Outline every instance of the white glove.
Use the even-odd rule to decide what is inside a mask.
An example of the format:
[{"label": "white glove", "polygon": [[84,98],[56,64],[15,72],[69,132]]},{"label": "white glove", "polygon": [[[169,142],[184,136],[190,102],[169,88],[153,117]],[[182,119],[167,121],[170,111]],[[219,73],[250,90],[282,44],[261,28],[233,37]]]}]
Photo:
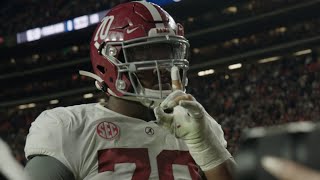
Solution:
[{"label": "white glove", "polygon": [[[189,94],[187,94],[180,90],[176,90],[169,95],[161,104],[160,107],[156,107],[154,110],[155,115],[159,125],[167,129],[178,138],[183,139],[188,147],[191,155],[195,161],[201,168],[204,172],[219,165],[231,157],[232,157],[226,148],[226,142],[220,125],[206,112],[201,104],[197,102],[193,96]],[[164,109],[173,109],[173,113],[165,113]]]}]

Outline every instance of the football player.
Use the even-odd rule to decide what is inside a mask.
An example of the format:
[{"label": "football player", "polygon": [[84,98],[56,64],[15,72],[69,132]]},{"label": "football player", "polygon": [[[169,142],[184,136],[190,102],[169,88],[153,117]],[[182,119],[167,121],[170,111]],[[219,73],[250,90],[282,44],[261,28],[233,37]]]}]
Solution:
[{"label": "football player", "polygon": [[90,54],[94,73],[83,71],[79,73],[93,78],[97,88],[105,92],[109,98],[107,103],[87,104],[65,107],[61,107],[45,111],[33,122],[28,135],[25,148],[25,154],[29,161],[26,166],[26,170],[34,180],[81,179],[87,180],[128,179],[140,180],[149,179],[200,179],[199,168],[203,171],[207,179],[232,179],[231,172],[228,167],[233,164],[232,156],[226,149],[226,143],[221,127],[204,109],[192,95],[184,93],[188,81],[186,75],[189,65],[187,58],[188,54],[189,44],[185,37],[182,25],[176,23],[170,15],[160,7],[154,4],[143,1],[137,1],[118,5],[109,11],[98,25],[93,35],[90,45]]}]

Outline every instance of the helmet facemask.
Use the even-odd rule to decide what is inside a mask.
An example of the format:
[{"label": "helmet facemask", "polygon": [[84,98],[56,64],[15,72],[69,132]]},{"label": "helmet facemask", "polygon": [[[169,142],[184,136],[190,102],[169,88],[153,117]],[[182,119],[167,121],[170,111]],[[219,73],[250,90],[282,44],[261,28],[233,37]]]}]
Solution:
[{"label": "helmet facemask", "polygon": [[[184,92],[187,81],[186,73],[189,67],[189,63],[187,60],[189,44],[185,38],[178,36],[168,36],[149,37],[137,38],[132,40],[115,43],[107,43],[100,52],[107,60],[111,61],[117,67],[118,71],[116,82],[116,89],[124,95],[121,98],[138,101],[149,107],[156,106],[162,102],[172,91],[170,73],[172,66],[176,66],[179,70]],[[132,87],[127,91],[126,84],[122,78],[124,74],[130,80]],[[117,50],[116,46],[121,46],[121,52],[116,59]],[[108,92],[112,95],[115,93]]]}]

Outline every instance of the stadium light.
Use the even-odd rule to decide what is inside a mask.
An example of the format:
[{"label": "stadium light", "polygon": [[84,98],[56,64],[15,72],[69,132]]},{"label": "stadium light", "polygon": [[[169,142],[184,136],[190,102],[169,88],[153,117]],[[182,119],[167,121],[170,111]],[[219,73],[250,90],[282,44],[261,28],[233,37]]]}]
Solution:
[{"label": "stadium light", "polygon": [[32,108],[36,107],[36,104],[34,103],[31,103],[27,104],[23,104],[18,106],[18,109],[23,110],[23,109]]},{"label": "stadium light", "polygon": [[58,104],[59,102],[59,100],[55,99],[53,101],[52,99],[49,103],[53,105],[54,104]]},{"label": "stadium light", "polygon": [[27,107],[27,105],[23,104],[25,105],[19,105],[18,107],[20,110],[28,108]]},{"label": "stadium light", "polygon": [[295,56],[306,55],[304,54],[309,54],[313,51],[310,49],[306,49],[304,50],[298,51],[294,53]]},{"label": "stadium light", "polygon": [[77,17],[73,19],[73,23],[74,23],[73,25],[75,30],[77,30],[85,28],[89,26],[90,25],[89,22],[89,16],[87,15],[82,15],[84,16]]},{"label": "stadium light", "polygon": [[211,74],[215,73],[214,72],[214,70],[212,69],[207,69],[209,70],[200,71],[198,72],[198,76],[203,76]]},{"label": "stadium light", "polygon": [[93,94],[91,93],[87,93],[89,94],[85,94],[82,96],[86,99],[94,97],[93,96]]},{"label": "stadium light", "polygon": [[266,63],[278,60],[281,58],[278,56],[274,56],[276,57],[271,57],[258,60],[258,63]]},{"label": "stadium light", "polygon": [[228,14],[236,14],[238,12],[238,8],[235,6],[231,6],[229,7],[228,7],[222,11],[225,13]]},{"label": "stadium light", "polygon": [[[27,31],[17,33],[16,36],[17,44],[19,44],[38,40],[48,36],[64,33],[81,29],[86,28],[92,25],[99,23],[105,15],[109,10],[103,10],[105,11],[100,11],[92,14],[88,14],[77,17],[70,19],[54,24],[48,25],[49,26],[37,27],[32,29],[28,29]],[[143,1],[151,2],[155,3],[161,6],[162,6],[173,3],[177,3],[183,0],[145,0]],[[4,42],[3,37],[0,36],[0,44]]]},{"label": "stadium light", "polygon": [[240,63],[236,63],[238,64],[233,64],[228,66],[228,67],[230,70],[235,69],[241,68],[242,66],[242,64]]},{"label": "stadium light", "polygon": [[32,108],[36,106],[36,104],[34,103],[30,103],[26,106],[29,108]]},{"label": "stadium light", "polygon": [[89,15],[89,19],[91,23],[91,24],[98,23],[99,23],[100,19],[99,20],[99,15],[97,13]]}]

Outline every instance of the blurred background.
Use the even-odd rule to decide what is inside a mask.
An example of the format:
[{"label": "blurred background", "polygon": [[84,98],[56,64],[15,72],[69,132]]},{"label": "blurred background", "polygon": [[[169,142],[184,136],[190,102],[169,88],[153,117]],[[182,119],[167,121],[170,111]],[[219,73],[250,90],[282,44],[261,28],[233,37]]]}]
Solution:
[{"label": "blurred background", "polygon": [[[320,12],[320,0],[314,0],[196,0],[152,0],[171,14],[176,21],[184,25],[186,36],[190,40],[191,48],[188,92],[193,94],[214,118],[222,125],[231,153],[236,153],[239,147],[239,138],[244,128],[268,126],[300,121],[316,121],[320,115]],[[25,165],[24,146],[29,127],[36,117],[44,110],[56,107],[104,101],[105,95],[96,89],[93,80],[79,75],[78,70],[91,70],[89,55],[89,42],[96,25],[109,9],[128,0],[73,0],[69,1],[57,0],[1,0],[0,5],[0,83],[0,136],[10,145],[17,160]]]}]

